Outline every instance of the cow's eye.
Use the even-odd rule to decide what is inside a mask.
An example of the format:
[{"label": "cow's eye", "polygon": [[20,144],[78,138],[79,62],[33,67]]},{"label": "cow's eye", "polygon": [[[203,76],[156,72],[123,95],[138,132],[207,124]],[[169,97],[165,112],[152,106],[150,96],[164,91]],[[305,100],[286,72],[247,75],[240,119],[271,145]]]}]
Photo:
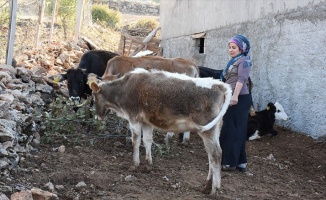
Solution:
[{"label": "cow's eye", "polygon": [[277,110],[277,112],[282,112],[279,110]]}]

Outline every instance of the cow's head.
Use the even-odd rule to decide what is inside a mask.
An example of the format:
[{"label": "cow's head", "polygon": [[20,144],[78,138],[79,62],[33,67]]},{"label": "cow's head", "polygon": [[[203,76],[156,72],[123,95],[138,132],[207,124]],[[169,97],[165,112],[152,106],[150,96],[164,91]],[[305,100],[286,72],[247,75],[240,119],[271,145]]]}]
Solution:
[{"label": "cow's head", "polygon": [[276,109],[275,114],[275,119],[278,120],[288,120],[288,116],[285,112],[281,104],[277,102],[274,104],[274,105]]},{"label": "cow's head", "polygon": [[108,107],[104,97],[102,93],[100,85],[96,75],[91,73],[92,74],[89,74],[87,83],[91,89],[92,91],[92,95],[95,107],[96,112],[96,116],[99,120],[103,120],[105,117],[107,113],[109,108]]},{"label": "cow's head", "polygon": [[66,80],[67,82],[67,84],[69,95],[70,100],[76,101],[80,101],[80,99],[85,92],[87,79],[87,74],[85,73],[85,69],[82,69],[78,68],[76,69],[68,69],[66,73],[61,75],[60,81]]}]

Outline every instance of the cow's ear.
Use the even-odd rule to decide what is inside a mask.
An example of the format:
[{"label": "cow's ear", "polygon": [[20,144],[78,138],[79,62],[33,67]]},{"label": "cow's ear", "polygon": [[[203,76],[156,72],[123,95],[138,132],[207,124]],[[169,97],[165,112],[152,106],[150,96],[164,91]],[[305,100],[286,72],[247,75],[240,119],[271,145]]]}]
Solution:
[{"label": "cow's ear", "polygon": [[90,87],[92,90],[93,91],[96,93],[98,93],[100,90],[100,88],[96,82],[91,82],[90,85]]},{"label": "cow's ear", "polygon": [[65,73],[66,74],[61,74],[61,79],[60,77],[59,82],[66,80],[67,80],[67,74]]},{"label": "cow's ear", "polygon": [[267,105],[266,110],[269,110],[275,105],[271,102],[269,102]]},{"label": "cow's ear", "polygon": [[269,102],[267,106],[271,107],[275,105],[273,104],[275,103]]}]

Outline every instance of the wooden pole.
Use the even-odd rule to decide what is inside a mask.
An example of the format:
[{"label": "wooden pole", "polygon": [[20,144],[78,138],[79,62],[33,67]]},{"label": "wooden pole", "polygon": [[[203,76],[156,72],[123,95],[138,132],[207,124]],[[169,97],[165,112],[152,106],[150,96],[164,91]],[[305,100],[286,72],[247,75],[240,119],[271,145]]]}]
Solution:
[{"label": "wooden pole", "polygon": [[72,44],[77,45],[79,33],[80,31],[81,22],[83,9],[83,0],[78,0],[77,10],[76,23],[75,28],[74,43]]},{"label": "wooden pole", "polygon": [[52,39],[54,26],[54,23],[56,19],[57,2],[57,0],[54,0],[54,5],[52,13],[52,17],[51,26],[50,34],[49,43],[52,43]]},{"label": "wooden pole", "polygon": [[39,37],[42,24],[43,16],[44,16],[45,0],[41,0],[41,3],[39,7],[39,14],[38,23],[36,37],[36,45],[34,46],[38,47],[39,45]]},{"label": "wooden pole", "polygon": [[55,23],[58,23],[57,19],[58,21],[58,14],[60,5],[60,1],[62,0],[57,0],[57,7],[55,11]]},{"label": "wooden pole", "polygon": [[14,46],[15,35],[16,25],[16,21],[17,5],[17,1],[10,1],[10,20],[9,25],[8,40],[6,52],[6,64],[8,65],[12,65],[13,56]]}]

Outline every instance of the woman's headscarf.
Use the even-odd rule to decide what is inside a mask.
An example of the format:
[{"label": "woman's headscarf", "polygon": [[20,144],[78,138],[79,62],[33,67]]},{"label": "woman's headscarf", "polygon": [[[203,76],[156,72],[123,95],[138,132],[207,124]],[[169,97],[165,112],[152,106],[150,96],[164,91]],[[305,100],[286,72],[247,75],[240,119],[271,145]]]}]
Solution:
[{"label": "woman's headscarf", "polygon": [[250,55],[249,50],[250,52],[250,43],[248,39],[244,36],[239,34],[235,36],[228,42],[230,43],[234,43],[238,46],[241,51],[242,52],[235,57],[230,60],[224,69],[220,77],[223,82],[225,82],[225,75],[227,72],[230,66],[234,64],[237,60],[244,56],[246,57],[243,67],[249,67],[253,64],[251,64]]}]

